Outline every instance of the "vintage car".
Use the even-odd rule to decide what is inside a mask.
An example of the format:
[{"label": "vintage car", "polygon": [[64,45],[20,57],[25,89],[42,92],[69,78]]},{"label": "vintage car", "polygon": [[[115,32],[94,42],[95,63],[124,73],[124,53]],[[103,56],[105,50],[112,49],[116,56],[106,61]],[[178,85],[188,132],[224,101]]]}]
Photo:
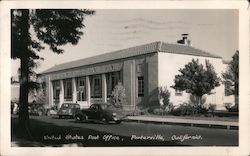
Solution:
[{"label": "vintage car", "polygon": [[48,107],[47,116],[57,116],[57,113],[58,111],[56,106],[51,106],[49,109]]},{"label": "vintage car", "polygon": [[76,103],[63,103],[60,108],[58,112],[57,111],[57,116],[58,114],[59,118],[65,117],[69,117],[73,118],[76,112],[80,110],[80,105]]},{"label": "vintage car", "polygon": [[79,111],[75,114],[75,119],[78,121],[92,120],[96,121],[100,121],[105,124],[106,124],[112,121],[118,124],[122,122],[123,119],[124,121],[125,116],[122,112],[122,110],[118,108],[117,108],[112,105],[108,103],[94,103],[96,104],[92,104],[88,109],[83,109]]}]

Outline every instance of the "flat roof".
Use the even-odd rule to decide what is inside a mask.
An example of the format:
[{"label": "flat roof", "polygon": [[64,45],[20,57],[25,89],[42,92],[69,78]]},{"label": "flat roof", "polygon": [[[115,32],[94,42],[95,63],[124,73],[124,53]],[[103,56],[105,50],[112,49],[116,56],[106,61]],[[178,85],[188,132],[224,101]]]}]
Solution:
[{"label": "flat roof", "polygon": [[146,44],[128,48],[107,53],[87,58],[77,60],[56,65],[40,73],[41,74],[51,73],[52,72],[79,67],[89,65],[105,62],[115,60],[131,57],[136,56],[147,54],[160,52],[171,53],[187,55],[201,56],[205,57],[222,58],[222,57],[209,53],[191,46],[184,45],[180,44],[172,44],[159,41],[154,42]]}]

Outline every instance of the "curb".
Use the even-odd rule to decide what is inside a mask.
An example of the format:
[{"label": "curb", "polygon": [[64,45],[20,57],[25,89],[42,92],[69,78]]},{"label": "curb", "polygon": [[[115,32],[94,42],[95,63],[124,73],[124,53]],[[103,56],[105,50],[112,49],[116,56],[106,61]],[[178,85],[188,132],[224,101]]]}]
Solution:
[{"label": "curb", "polygon": [[164,121],[160,121],[150,120],[152,121],[146,120],[132,119],[128,119],[128,118],[123,121],[130,122],[145,123],[149,123],[165,125],[177,125],[182,126],[199,127],[203,127],[210,128],[223,129],[234,130],[238,130],[239,128],[239,126],[233,125],[228,125],[212,124],[214,123],[208,124],[192,123],[187,123],[181,122],[183,123],[177,122],[172,122]]}]

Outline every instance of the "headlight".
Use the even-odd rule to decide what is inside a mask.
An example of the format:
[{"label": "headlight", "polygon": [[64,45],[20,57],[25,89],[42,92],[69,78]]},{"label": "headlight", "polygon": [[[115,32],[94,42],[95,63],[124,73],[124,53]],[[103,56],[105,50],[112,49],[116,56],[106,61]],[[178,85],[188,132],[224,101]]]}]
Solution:
[{"label": "headlight", "polygon": [[114,117],[118,114],[116,113],[112,113],[112,117],[113,115]]}]

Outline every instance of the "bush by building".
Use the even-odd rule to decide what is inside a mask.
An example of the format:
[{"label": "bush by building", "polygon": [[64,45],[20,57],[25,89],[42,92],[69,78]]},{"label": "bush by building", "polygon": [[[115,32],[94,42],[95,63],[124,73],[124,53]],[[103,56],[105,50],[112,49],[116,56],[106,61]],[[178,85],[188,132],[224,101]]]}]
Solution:
[{"label": "bush by building", "polygon": [[238,112],[239,110],[238,109],[238,105],[237,104],[233,105],[232,103],[225,103],[224,106],[228,112]]},{"label": "bush by building", "polygon": [[121,82],[117,82],[119,83],[115,86],[110,99],[111,103],[112,104],[116,107],[120,108],[124,108],[122,107],[127,104],[126,97],[125,89]]}]

